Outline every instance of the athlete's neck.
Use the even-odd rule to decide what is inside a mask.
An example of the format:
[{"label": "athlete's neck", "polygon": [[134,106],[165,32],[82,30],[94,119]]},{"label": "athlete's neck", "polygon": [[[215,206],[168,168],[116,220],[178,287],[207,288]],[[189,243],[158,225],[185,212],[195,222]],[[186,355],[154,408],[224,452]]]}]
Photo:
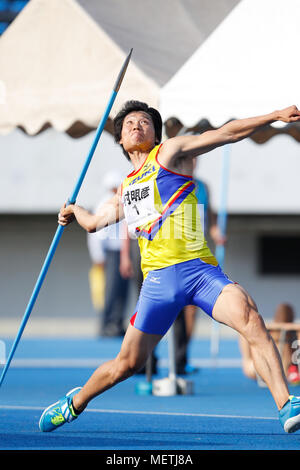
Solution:
[{"label": "athlete's neck", "polygon": [[130,159],[135,171],[142,167],[142,166],[146,160],[150,152],[151,151],[146,152],[142,152],[138,150],[136,151],[130,152],[129,155]]}]

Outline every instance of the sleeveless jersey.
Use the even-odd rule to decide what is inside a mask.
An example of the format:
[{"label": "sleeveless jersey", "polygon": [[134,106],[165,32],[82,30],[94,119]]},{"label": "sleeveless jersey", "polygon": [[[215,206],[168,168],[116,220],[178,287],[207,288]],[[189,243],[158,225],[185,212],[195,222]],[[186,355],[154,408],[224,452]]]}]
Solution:
[{"label": "sleeveless jersey", "polygon": [[186,261],[198,258],[207,263],[217,266],[218,263],[208,247],[203,233],[199,208],[195,192],[195,184],[192,177],[176,173],[165,168],[159,163],[157,158],[160,146],[156,146],[149,154],[142,167],[128,175],[122,183],[122,201],[129,232],[138,238],[141,255],[141,266],[144,277],[150,271],[159,269]]}]

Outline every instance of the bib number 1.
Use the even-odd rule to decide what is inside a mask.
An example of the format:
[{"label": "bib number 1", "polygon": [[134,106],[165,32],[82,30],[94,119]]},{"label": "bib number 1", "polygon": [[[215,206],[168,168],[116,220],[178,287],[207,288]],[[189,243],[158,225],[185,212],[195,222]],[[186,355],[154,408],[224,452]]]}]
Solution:
[{"label": "bib number 1", "polygon": [[149,222],[160,216],[160,213],[156,210],[154,200],[154,182],[152,181],[141,183],[137,183],[127,187],[124,192],[122,198],[125,216],[128,226],[129,233],[136,234],[136,228]]}]

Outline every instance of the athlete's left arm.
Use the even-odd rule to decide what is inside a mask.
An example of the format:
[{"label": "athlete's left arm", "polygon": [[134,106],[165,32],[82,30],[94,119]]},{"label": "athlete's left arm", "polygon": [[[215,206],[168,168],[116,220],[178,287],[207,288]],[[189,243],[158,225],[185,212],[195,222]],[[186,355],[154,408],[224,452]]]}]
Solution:
[{"label": "athlete's left arm", "polygon": [[290,107],[264,115],[256,117],[235,120],[230,122],[215,130],[211,130],[199,135],[191,135],[174,137],[166,141],[159,152],[159,161],[167,167],[176,166],[176,159],[189,159],[208,152],[216,148],[229,143],[235,143],[251,135],[260,128],[273,122],[280,121],[288,123],[300,121],[300,112],[295,105]]}]

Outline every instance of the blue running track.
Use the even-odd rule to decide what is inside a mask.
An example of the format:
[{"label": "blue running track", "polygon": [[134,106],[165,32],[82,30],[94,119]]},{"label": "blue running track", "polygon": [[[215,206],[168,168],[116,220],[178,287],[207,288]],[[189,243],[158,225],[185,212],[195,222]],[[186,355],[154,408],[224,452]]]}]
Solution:
[{"label": "blue running track", "polygon": [[[289,435],[284,433],[279,422],[275,405],[269,391],[244,376],[240,367],[240,356],[237,342],[231,339],[222,340],[217,364],[212,364],[209,355],[209,340],[192,340],[190,351],[190,363],[199,367],[198,371],[184,378],[194,382],[194,394],[165,397],[138,395],[135,390],[137,383],[145,380],[144,376],[136,375],[95,399],[77,420],[51,433],[40,433],[38,426],[39,418],[44,408],[65,394],[70,389],[83,384],[101,361],[112,358],[119,350],[121,339],[37,339],[23,338],[12,362],[0,391],[0,450],[74,450],[154,451],[251,450],[300,450],[300,432]],[[163,340],[156,350],[159,361],[157,379],[167,376],[167,342]],[[292,387],[291,394],[300,395],[299,387]],[[6,348],[9,353],[12,342],[6,339]]]}]

